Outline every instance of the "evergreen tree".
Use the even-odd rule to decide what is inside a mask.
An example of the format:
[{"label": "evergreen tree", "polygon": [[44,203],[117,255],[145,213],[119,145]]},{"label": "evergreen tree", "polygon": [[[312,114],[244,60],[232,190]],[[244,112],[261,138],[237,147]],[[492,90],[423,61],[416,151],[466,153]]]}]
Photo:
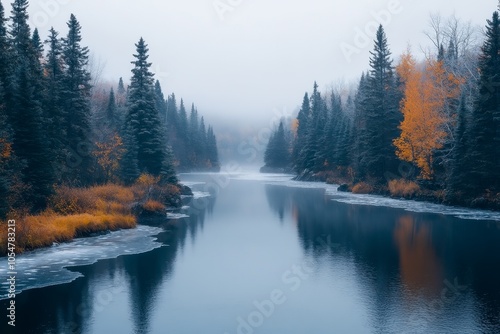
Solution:
[{"label": "evergreen tree", "polygon": [[126,94],[126,90],[124,84],[122,76],[121,78],[120,76],[119,80],[117,93],[120,95],[124,95]]},{"label": "evergreen tree", "polygon": [[359,135],[361,136],[360,155],[361,168],[368,176],[372,177],[378,182],[383,182],[386,173],[392,173],[397,170],[398,162],[393,144],[393,140],[399,136],[398,126],[402,120],[402,116],[399,110],[399,95],[397,91],[396,80],[394,73],[386,36],[382,26],[380,26],[377,32],[374,49],[371,53],[370,64],[371,69],[367,81],[367,85],[368,91],[367,100],[363,107],[365,126],[363,130]]},{"label": "evergreen tree", "polygon": [[485,192],[485,190],[500,191],[500,167],[499,163],[500,149],[500,27],[499,12],[494,12],[492,19],[488,21],[486,28],[486,39],[482,47],[479,63],[480,78],[479,87],[479,95],[476,100],[472,114],[470,131],[471,139],[471,144],[469,154],[466,159],[475,163],[471,166],[471,176],[469,180],[474,195],[478,195]]},{"label": "evergreen tree", "polygon": [[25,196],[25,204],[36,210],[45,208],[47,197],[53,192],[54,174],[50,160],[47,137],[43,133],[42,129],[44,125],[42,114],[41,87],[41,66],[39,58],[31,37],[27,11],[28,3],[24,0],[15,0],[12,5],[11,27],[10,31],[14,64],[10,64],[14,67],[11,78],[12,99],[7,107],[11,110],[9,114],[13,135],[13,149],[17,156],[23,163],[21,171],[24,183],[32,189]]},{"label": "evergreen tree", "polygon": [[167,123],[170,129],[177,129],[178,125],[178,114],[176,98],[174,93],[173,93],[168,97],[167,104]]},{"label": "evergreen tree", "polygon": [[127,184],[132,184],[140,175],[138,159],[138,149],[136,141],[131,124],[126,123],[122,132],[123,133],[124,153],[120,163],[120,169],[121,180]]},{"label": "evergreen tree", "polygon": [[365,168],[364,158],[362,154],[365,148],[365,145],[369,145],[369,143],[364,141],[368,138],[365,134],[367,124],[366,115],[366,111],[368,107],[369,100],[368,99],[368,90],[369,88],[367,76],[363,73],[360,79],[354,102],[355,109],[354,110],[354,114],[353,137],[354,135],[352,162],[353,168],[357,177],[362,178],[367,172]]},{"label": "evergreen tree", "polygon": [[220,169],[220,165],[219,161],[217,145],[216,137],[214,133],[213,129],[210,125],[208,128],[207,135],[207,153],[208,159],[210,162],[210,168],[216,170]]},{"label": "evergreen tree", "polygon": [[267,167],[276,168],[287,168],[290,162],[289,143],[287,142],[284,127],[283,122],[280,122],[278,129],[272,135],[267,146],[265,153],[265,163]]},{"label": "evergreen tree", "polygon": [[448,179],[448,186],[447,197],[453,200],[464,191],[467,184],[464,180],[467,180],[470,167],[468,159],[466,158],[468,154],[467,149],[468,138],[467,137],[467,119],[468,109],[467,111],[465,96],[462,95],[458,117],[457,125],[455,131],[455,145],[452,152],[451,170]]},{"label": "evergreen tree", "polygon": [[296,136],[292,156],[294,167],[297,172],[301,171],[303,167],[303,163],[300,159],[300,152],[302,152],[305,142],[307,134],[308,125],[307,123],[309,118],[310,110],[310,100],[307,91],[304,96],[302,106],[299,112],[297,119],[297,123]]},{"label": "evergreen tree", "polygon": [[171,155],[167,150],[167,140],[161,126],[160,117],[155,103],[154,80],[153,75],[150,71],[151,63],[148,62],[149,55],[147,46],[142,37],[136,45],[137,53],[133,56],[137,59],[131,63],[135,65],[132,71],[133,75],[131,81],[128,103],[129,107],[126,119],[127,126],[130,127],[133,139],[137,146],[137,159],[140,172],[159,176],[161,175],[164,181],[169,182],[175,179],[175,172],[173,172],[173,163]]},{"label": "evergreen tree", "polygon": [[89,102],[91,86],[90,81],[90,74],[87,69],[89,49],[86,47],[81,46],[81,27],[75,16],[72,14],[67,24],[69,30],[66,38],[63,39],[62,52],[62,58],[64,61],[64,72],[62,94],[62,98],[64,102],[64,109],[66,138],[65,143],[70,153],[68,159],[75,160],[67,171],[66,177],[68,182],[80,184],[89,184],[92,179],[92,158],[90,153],[92,149],[90,118],[90,106]]},{"label": "evergreen tree", "polygon": [[160,82],[156,80],[154,89],[155,95],[155,99],[156,107],[159,113],[161,121],[162,121],[164,125],[166,125],[167,117],[167,104],[163,93],[162,90]]},{"label": "evergreen tree", "polygon": [[49,48],[44,66],[45,80],[44,80],[46,92],[43,103],[46,117],[48,121],[46,131],[51,150],[51,154],[53,158],[54,166],[58,179],[61,179],[62,167],[65,161],[65,155],[67,152],[65,145],[67,137],[65,123],[65,115],[64,102],[62,98],[63,94],[63,81],[62,46],[57,32],[51,27],[49,37],[45,42]]},{"label": "evergreen tree", "polygon": [[106,122],[109,128],[114,132],[116,132],[119,127],[120,123],[120,118],[117,109],[116,100],[114,90],[115,89],[111,88],[109,96],[108,103],[106,109]]},{"label": "evergreen tree", "polygon": [[200,123],[200,127],[198,135],[199,139],[199,156],[199,161],[203,165],[199,167],[204,167],[207,157],[206,151],[207,149],[207,133],[205,124],[204,117],[201,117]]},{"label": "evergreen tree", "polygon": [[[179,111],[178,116],[178,126],[177,130],[179,138],[182,138],[182,140],[186,140],[189,136],[188,131],[188,121],[187,114],[183,99],[181,99]],[[175,95],[172,100],[175,101]]]}]

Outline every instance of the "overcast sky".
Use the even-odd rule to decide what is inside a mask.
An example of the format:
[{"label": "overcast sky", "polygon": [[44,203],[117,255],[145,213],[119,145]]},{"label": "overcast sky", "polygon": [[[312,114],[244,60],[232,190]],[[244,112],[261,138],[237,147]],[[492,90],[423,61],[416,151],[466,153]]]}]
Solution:
[{"label": "overcast sky", "polygon": [[[373,33],[368,44],[361,37],[355,38],[358,31],[371,30],[379,19],[384,21],[391,49],[396,57],[411,43],[416,51],[427,42],[423,34],[430,12],[440,11],[444,16],[454,14],[483,27],[496,7],[496,2],[491,0],[464,1],[426,0],[367,0],[345,1],[318,0],[112,0],[40,0],[31,2],[30,13],[32,26],[37,26],[44,37],[51,25],[64,36],[69,13],[74,13],[82,24],[84,44],[89,46],[95,57],[105,63],[103,78],[115,81],[121,76],[129,81],[132,56],[135,50],[134,45],[142,35],[149,45],[153,68],[166,93],[174,92],[189,103],[196,102],[201,113],[209,117],[219,115],[247,121],[254,119],[266,120],[272,117],[276,110],[294,110],[300,103],[304,92],[311,89],[314,79],[323,89],[339,80],[351,81],[367,68]],[[10,13],[10,1],[2,0],[7,12]],[[342,47],[357,52],[348,57]],[[386,13],[377,17],[374,13]]]}]

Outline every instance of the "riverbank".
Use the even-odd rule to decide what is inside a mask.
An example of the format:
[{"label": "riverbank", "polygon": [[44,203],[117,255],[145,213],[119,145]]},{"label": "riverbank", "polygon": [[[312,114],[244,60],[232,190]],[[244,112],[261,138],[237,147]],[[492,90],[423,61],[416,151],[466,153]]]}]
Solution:
[{"label": "riverbank", "polygon": [[410,180],[400,179],[389,180],[385,185],[376,184],[375,182],[365,181],[354,182],[351,177],[342,173],[335,173],[330,171],[318,173],[311,173],[307,171],[296,176],[294,180],[300,181],[323,182],[330,184],[339,184],[338,190],[342,192],[350,192],[356,194],[368,194],[384,196],[396,199],[400,199],[431,202],[451,206],[460,206],[474,209],[478,209],[500,211],[500,194],[487,193],[482,196],[471,198],[467,198],[458,195],[450,196],[445,189],[427,187],[427,183]]},{"label": "riverbank", "polygon": [[[190,188],[180,185],[160,185],[158,179],[148,175],[142,175],[134,185],[130,186],[111,184],[86,188],[79,188],[59,187],[51,198],[47,209],[36,215],[31,215],[21,212],[11,212],[7,218],[16,221],[15,242],[17,254],[34,249],[51,246],[55,243],[67,242],[79,237],[84,237],[116,230],[136,228],[139,217],[166,214],[167,208],[177,207],[181,206],[181,195],[191,194]],[[7,254],[8,238],[7,220],[0,223],[0,256]]]}]

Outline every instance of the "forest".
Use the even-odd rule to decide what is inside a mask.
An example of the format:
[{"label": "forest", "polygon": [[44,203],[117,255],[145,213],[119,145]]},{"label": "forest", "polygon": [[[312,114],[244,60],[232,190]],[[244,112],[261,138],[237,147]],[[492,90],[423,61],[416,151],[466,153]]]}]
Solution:
[{"label": "forest", "polygon": [[178,104],[174,93],[165,98],[159,82],[151,71],[148,46],[142,37],[138,42],[131,62],[132,74],[128,86],[122,78],[105,89],[105,85],[96,85],[89,62],[89,50],[82,41],[81,25],[73,14],[67,23],[67,32],[63,38],[52,27],[46,40],[42,42],[38,29],[30,30],[27,0],[14,0],[9,18],[0,2],[0,218],[5,218],[8,214],[20,216],[42,212],[47,209],[60,213],[54,206],[57,196],[71,189],[95,187],[107,185],[131,186],[141,180],[145,183],[156,183],[160,186],[177,185],[176,173],[180,171],[203,170],[217,171],[220,167],[214,130],[199,114],[193,103],[189,116],[183,100]]},{"label": "forest", "polygon": [[487,22],[479,47],[475,47],[472,41],[472,28],[454,17],[446,21],[437,15],[431,16],[431,28],[427,33],[435,48],[426,54],[424,60],[417,60],[410,47],[395,61],[382,25],[374,37],[374,46],[370,54],[369,69],[362,74],[356,89],[347,92],[334,89],[323,95],[315,82],[312,93],[306,92],[297,119],[283,120],[272,135],[265,153],[265,170],[294,170],[300,180],[319,180],[342,185],[340,189],[361,193],[378,193],[398,197],[427,199],[443,203],[500,209],[500,76],[500,25],[499,14],[496,10]]}]

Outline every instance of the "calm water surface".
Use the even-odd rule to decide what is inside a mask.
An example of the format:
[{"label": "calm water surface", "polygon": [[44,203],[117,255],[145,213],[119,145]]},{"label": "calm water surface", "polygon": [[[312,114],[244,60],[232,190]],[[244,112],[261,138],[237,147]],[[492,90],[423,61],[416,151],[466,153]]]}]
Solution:
[{"label": "calm water surface", "polygon": [[[131,333],[216,334],[253,333],[276,334],[385,333],[500,333],[500,222],[491,220],[467,220],[437,213],[417,213],[395,208],[344,203],[332,200],[332,195],[318,185],[290,183],[286,177],[237,177],[230,179],[208,174],[183,175],[182,179],[198,191],[196,200],[187,200],[183,212],[190,217],[164,221],[157,219],[146,223],[163,228],[157,239],[163,246],[142,254],[122,256],[87,266],[70,268],[84,275],[68,284],[26,291],[17,296],[17,325],[15,333]],[[4,311],[7,305],[4,299],[0,304]],[[2,329],[6,321],[2,310]],[[212,192],[209,198],[202,192]]]}]

